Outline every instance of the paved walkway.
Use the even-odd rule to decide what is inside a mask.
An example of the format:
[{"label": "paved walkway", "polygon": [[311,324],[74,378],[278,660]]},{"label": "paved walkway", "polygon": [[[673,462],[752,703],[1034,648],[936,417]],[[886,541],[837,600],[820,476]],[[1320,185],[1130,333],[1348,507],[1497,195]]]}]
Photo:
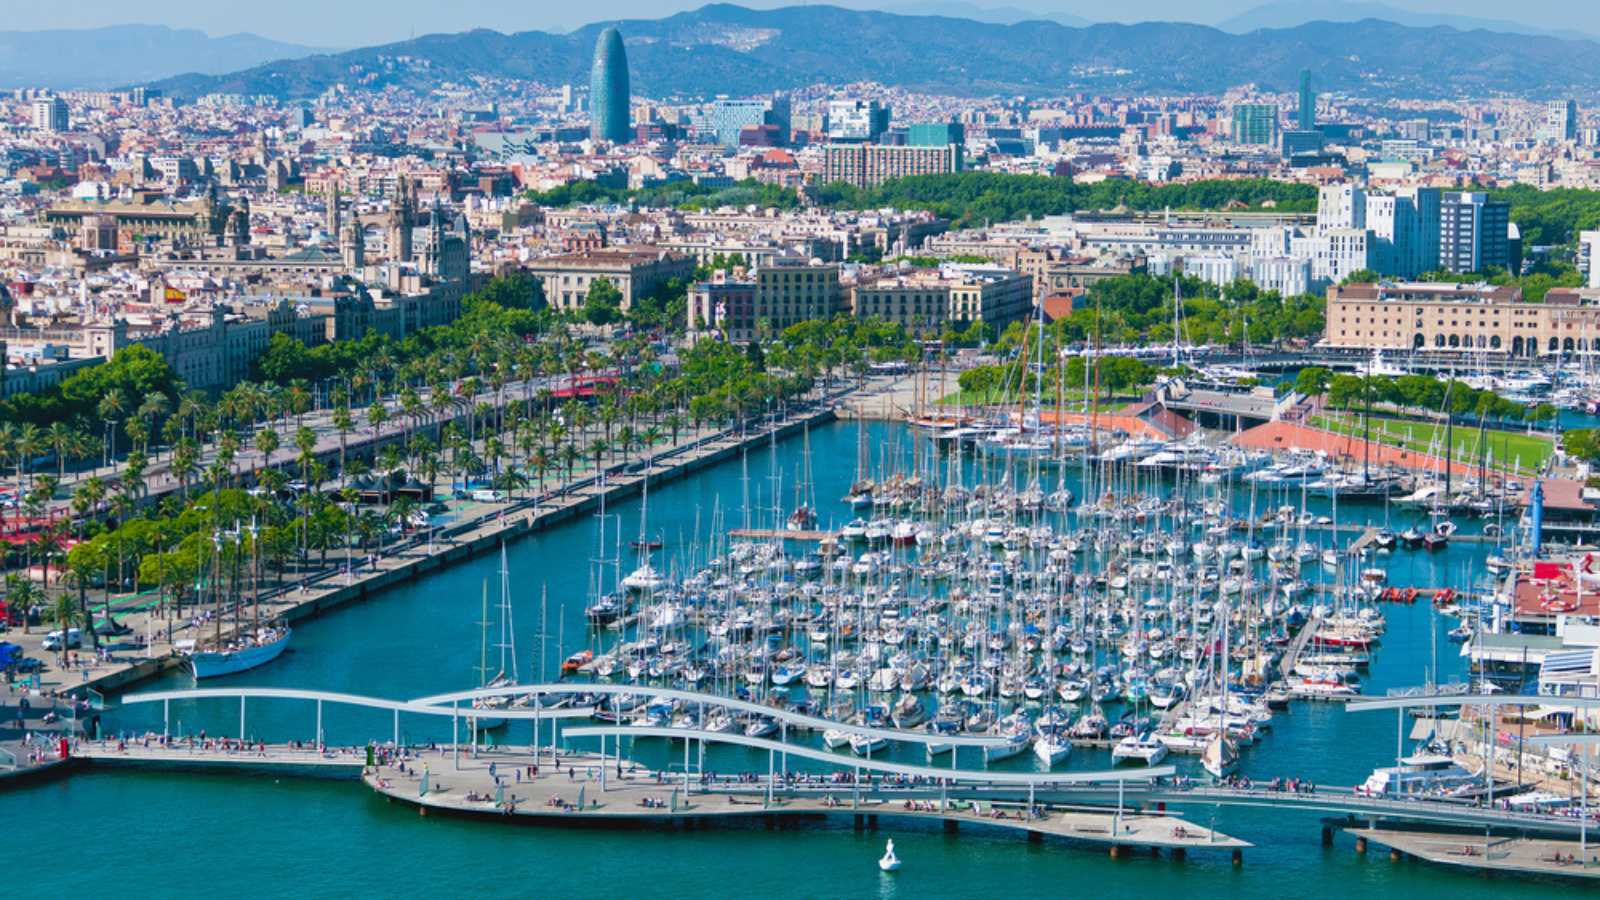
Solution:
[{"label": "paved walkway", "polygon": [[1441,832],[1402,831],[1379,829],[1347,828],[1347,833],[1436,864],[1483,870],[1600,880],[1600,849],[1595,841],[1600,835],[1592,836],[1586,849],[1577,841],[1524,838],[1490,838],[1486,841],[1483,835]]},{"label": "paved walkway", "polygon": [[458,769],[448,750],[364,771],[362,780],[382,795],[417,806],[424,815],[430,810],[557,819],[616,820],[708,818],[777,815],[871,815],[988,825],[1110,846],[1140,846],[1173,850],[1246,848],[1250,844],[1172,816],[1098,809],[1039,809],[1030,818],[1024,804],[952,801],[941,810],[936,786],[901,787],[880,781],[862,788],[857,806],[852,785],[830,782],[778,785],[769,804],[764,781],[719,780],[706,784],[692,778],[689,793],[685,793],[682,773],[657,773],[625,761],[589,755],[538,756],[501,751],[461,757]]}]

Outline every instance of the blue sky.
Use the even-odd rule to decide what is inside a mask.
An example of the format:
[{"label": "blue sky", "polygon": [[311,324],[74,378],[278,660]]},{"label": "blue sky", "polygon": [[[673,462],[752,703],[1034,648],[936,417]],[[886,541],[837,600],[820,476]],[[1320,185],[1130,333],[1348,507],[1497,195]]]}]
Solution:
[{"label": "blue sky", "polygon": [[[88,27],[139,22],[200,29],[216,36],[245,30],[276,39],[314,46],[350,47],[406,39],[414,34],[460,31],[479,26],[507,32],[535,29],[567,30],[593,20],[617,18],[650,18],[701,5],[709,0],[593,0],[579,5],[536,0],[340,0],[153,0],[130,4],[123,0],[72,0],[62,3],[12,1],[0,29],[17,30]],[[1212,24],[1270,0],[1125,0],[1110,7],[1094,0],[960,0],[977,6],[1018,8],[1040,12],[1061,12],[1096,20],[1137,21],[1155,19],[1181,20]],[[1392,7],[1516,21],[1546,29],[1572,28],[1600,33],[1600,4],[1589,0],[1525,0],[1512,6],[1500,0],[1382,0]],[[914,7],[919,0],[834,0],[838,5],[881,8]],[[793,5],[802,0],[732,0],[752,7]]]}]

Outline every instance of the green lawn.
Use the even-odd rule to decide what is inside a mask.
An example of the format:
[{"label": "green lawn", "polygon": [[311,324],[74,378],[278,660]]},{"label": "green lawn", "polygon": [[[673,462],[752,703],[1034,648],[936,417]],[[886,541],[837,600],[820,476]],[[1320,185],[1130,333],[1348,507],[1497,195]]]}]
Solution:
[{"label": "green lawn", "polygon": [[[995,388],[985,392],[975,392],[959,390],[946,395],[938,401],[942,406],[983,406],[1032,402],[1033,392],[1021,397],[1016,390],[1006,390]],[[1063,394],[1062,407],[1064,412],[1083,412],[1086,392],[1081,389],[1067,389]],[[1099,401],[1101,410],[1106,411],[1112,407],[1140,400],[1141,394],[1136,392],[1109,396],[1102,394]],[[1043,392],[1041,404],[1046,412],[1055,412],[1056,392],[1051,388]]]},{"label": "green lawn", "polygon": [[[1553,452],[1553,441],[1547,436],[1516,431],[1489,429],[1483,433],[1496,468],[1510,469],[1514,464],[1525,470],[1541,467]],[[1378,443],[1426,453],[1433,446],[1436,434],[1442,434],[1445,425],[1390,417],[1372,416],[1370,424],[1372,439]],[[1457,425],[1452,432],[1452,458],[1465,462],[1477,460],[1480,452],[1478,430],[1474,427]],[[1359,438],[1363,433],[1360,415],[1324,415],[1312,418],[1312,425]]]}]

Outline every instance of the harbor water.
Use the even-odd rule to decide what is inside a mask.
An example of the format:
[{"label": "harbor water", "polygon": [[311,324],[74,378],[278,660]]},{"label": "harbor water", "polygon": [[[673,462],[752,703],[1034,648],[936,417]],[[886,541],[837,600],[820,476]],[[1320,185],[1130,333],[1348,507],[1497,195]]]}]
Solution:
[{"label": "harbor water", "polygon": [[[86,889],[129,891],[151,896],[342,896],[413,893],[496,896],[604,890],[626,896],[704,896],[729,892],[770,897],[1078,896],[1104,890],[1124,896],[1355,896],[1370,890],[1418,898],[1530,897],[1566,889],[1552,881],[1493,879],[1353,851],[1348,837],[1323,848],[1315,814],[1237,809],[1184,808],[1179,814],[1256,844],[1236,868],[1225,853],[1110,859],[1100,850],[963,824],[958,834],[885,822],[877,831],[854,831],[848,817],[767,828],[759,822],[684,829],[515,826],[496,821],[422,817],[349,781],[244,775],[94,770],[0,793],[0,811],[31,862],[12,874],[19,897]],[[493,554],[427,576],[296,627],[293,647],[270,666],[205,684],[319,689],[402,699],[478,686],[484,598],[488,594],[491,670],[498,667],[500,560]],[[620,556],[624,574],[637,564],[627,542],[640,535],[640,499],[607,510],[605,545],[591,516],[512,543],[505,552],[519,679],[554,680],[564,655],[601,644],[582,614],[593,596],[597,557]],[[802,440],[795,438],[651,490],[645,533],[664,542],[655,566],[678,574],[711,555],[704,543],[714,528],[779,527],[803,468]],[[1397,722],[1393,713],[1348,713],[1341,704],[1294,702],[1260,743],[1243,750],[1240,773],[1254,779],[1298,777],[1326,785],[1358,785],[1375,766],[1394,764]],[[1363,693],[1465,677],[1466,665],[1446,633],[1457,623],[1420,602],[1382,606],[1389,625],[1362,680]],[[813,430],[808,442],[821,528],[838,527],[855,515],[841,499],[857,475],[858,445],[865,443],[873,470],[911,470],[914,437],[903,425],[873,422],[861,442],[855,423]],[[1384,567],[1391,586],[1462,587],[1480,576],[1493,544],[1453,541],[1441,552],[1398,549],[1362,564]],[[248,705],[247,735],[269,741],[313,738],[315,712],[310,703],[260,700]],[[389,712],[327,707],[322,725],[329,744],[386,740],[394,726]],[[173,732],[237,736],[240,710],[235,700],[171,704]],[[113,697],[104,730],[138,732],[163,728],[160,705],[117,707]],[[706,766],[722,772],[765,769],[766,755],[723,747],[708,752]],[[402,742],[448,741],[450,721],[412,716],[400,720]],[[681,745],[639,740],[630,755],[650,767],[681,766]],[[1340,523],[1384,522],[1382,503],[1340,504]],[[1067,770],[1108,769],[1107,751],[1073,751]],[[904,866],[891,876],[875,866],[888,836]],[[530,724],[514,723],[493,739],[524,746],[533,738]],[[135,689],[189,687],[191,677],[176,673]],[[1033,771],[1043,764],[1027,754],[1000,765]],[[1295,497],[1257,495],[1259,511],[1299,499]],[[1312,532],[1311,541],[1348,543],[1355,535]],[[1237,486],[1232,502],[1241,514],[1250,504],[1249,490]],[[1414,523],[1396,510],[1387,513],[1396,531]],[[1193,757],[1173,757],[1181,771],[1200,772]],[[1330,513],[1328,500],[1312,498],[1308,511]],[[1080,489],[1075,463],[1065,473],[1068,488]],[[900,750],[897,758],[920,763],[920,754]]]}]

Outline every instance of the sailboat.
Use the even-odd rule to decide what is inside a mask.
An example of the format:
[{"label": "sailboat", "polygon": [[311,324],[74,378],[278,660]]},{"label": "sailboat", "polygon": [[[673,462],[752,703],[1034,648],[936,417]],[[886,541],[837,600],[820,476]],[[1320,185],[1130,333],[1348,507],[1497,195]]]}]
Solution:
[{"label": "sailboat", "polygon": [[[509,573],[507,568],[505,548],[502,543],[501,554],[499,614],[500,636],[496,646],[500,653],[498,672],[491,678],[484,679],[488,672],[487,653],[488,604],[486,582],[483,591],[482,638],[480,648],[480,679],[484,688],[498,688],[519,683],[520,679],[517,667],[509,590]],[[508,696],[494,696],[475,699],[472,704],[474,712],[500,710],[511,704],[512,698]],[[506,726],[507,718],[476,716],[475,721],[478,731],[494,730]],[[506,671],[509,659],[510,672]]]},{"label": "sailboat", "polygon": [[802,474],[796,485],[796,507],[788,517],[785,524],[786,530],[794,532],[813,530],[818,520],[814,500],[811,496],[811,452],[809,440],[809,425],[805,425],[803,434]]},{"label": "sailboat", "polygon": [[[235,634],[225,642],[221,637],[222,610],[221,603],[222,578],[221,533],[213,535],[213,582],[218,600],[215,615],[217,633],[211,641],[201,645],[191,642],[179,642],[179,650],[186,654],[188,664],[197,680],[234,674],[255,668],[275,660],[287,647],[292,637],[292,629],[285,624],[262,624],[260,617],[259,586],[259,556],[256,551],[258,530],[253,521],[249,529],[252,563],[254,622],[248,630],[238,616],[242,607],[235,602]],[[240,530],[236,528],[233,536],[240,537]]]},{"label": "sailboat", "polygon": [[621,580],[621,586],[630,591],[643,593],[652,592],[663,587],[667,581],[651,564],[649,542],[646,537],[647,529],[648,479],[645,479],[641,495],[640,536],[634,545],[641,547],[642,560],[640,565],[632,572]]},{"label": "sailboat", "polygon": [[1225,608],[1220,611],[1223,635],[1221,652],[1218,665],[1218,672],[1221,694],[1221,701],[1218,706],[1218,725],[1202,751],[1201,762],[1204,769],[1216,778],[1225,778],[1237,768],[1239,760],[1237,747],[1227,733],[1226,713],[1228,708],[1229,614]]}]

